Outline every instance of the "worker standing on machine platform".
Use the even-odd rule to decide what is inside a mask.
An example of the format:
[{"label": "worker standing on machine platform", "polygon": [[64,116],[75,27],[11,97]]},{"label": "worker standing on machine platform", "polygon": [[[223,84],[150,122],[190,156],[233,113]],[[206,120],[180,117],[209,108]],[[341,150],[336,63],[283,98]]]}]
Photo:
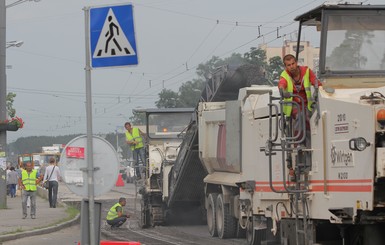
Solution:
[{"label": "worker standing on machine platform", "polygon": [[[302,132],[306,132],[303,144],[307,148],[311,148],[310,137],[310,125],[309,121],[313,108],[312,106],[314,102],[311,91],[311,86],[317,87],[323,85],[316,77],[312,70],[306,66],[298,66],[296,57],[290,54],[284,56],[283,61],[285,69],[281,74],[278,86],[281,95],[286,103],[283,106],[283,112],[287,119],[293,122],[289,124],[289,132],[298,139],[302,139]],[[301,124],[297,105],[293,107],[291,102],[297,103],[301,112],[305,113],[305,125],[301,125]],[[288,167],[292,175],[292,165],[291,158],[289,155],[288,160]],[[302,106],[301,97],[303,101],[303,109]]]},{"label": "worker standing on machine platform", "polygon": [[141,161],[144,166],[145,164],[145,151],[144,147],[143,138],[145,135],[140,129],[136,127],[132,127],[131,123],[130,122],[126,122],[124,126],[125,126],[126,130],[125,134],[126,138],[126,143],[129,145],[132,152],[135,166],[135,171],[136,177],[137,179],[141,179],[141,173],[139,165],[140,161]]}]

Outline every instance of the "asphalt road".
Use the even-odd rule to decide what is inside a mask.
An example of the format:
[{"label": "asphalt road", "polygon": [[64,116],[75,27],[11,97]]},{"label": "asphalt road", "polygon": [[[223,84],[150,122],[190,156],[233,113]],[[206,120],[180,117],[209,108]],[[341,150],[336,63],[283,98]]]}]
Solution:
[{"label": "asphalt road", "polygon": [[68,228],[52,233],[23,238],[11,241],[4,242],[3,244],[6,245],[45,245],[51,244],[63,245],[61,244],[72,245],[76,244],[81,240],[80,231],[80,225],[75,225]]},{"label": "asphalt road", "polygon": [[[145,229],[139,228],[139,223],[140,197],[135,197],[135,186],[132,184],[127,184],[123,187],[119,188],[115,188],[108,194],[103,196],[103,199],[99,201],[102,203],[102,212],[101,217],[103,221],[110,206],[114,204],[119,196],[125,196],[128,200],[126,210],[131,214],[131,218],[127,221],[124,227],[117,230],[109,230],[102,221],[101,229],[101,239],[115,241],[139,241],[143,245],[200,245],[204,244],[217,245],[239,245],[246,244],[245,239],[227,239],[223,240],[218,238],[214,238],[209,235],[206,225],[191,225],[169,226],[161,226]],[[81,239],[81,230],[80,223],[71,227],[52,233],[19,239],[2,243],[8,245],[31,245],[54,244],[60,245],[63,244],[77,244]],[[62,199],[69,201],[78,201],[81,199],[68,192],[65,194],[65,188],[63,188]]]}]

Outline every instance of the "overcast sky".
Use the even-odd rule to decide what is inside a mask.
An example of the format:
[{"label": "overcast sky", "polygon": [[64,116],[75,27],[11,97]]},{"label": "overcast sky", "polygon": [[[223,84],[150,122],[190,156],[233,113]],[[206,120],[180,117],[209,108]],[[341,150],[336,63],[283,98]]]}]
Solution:
[{"label": "overcast sky", "polygon": [[[295,0],[136,0],[131,2],[134,7],[134,17],[139,65],[131,67],[94,69],[91,74],[93,102],[93,130],[94,134],[113,132],[132,116],[132,109],[138,107],[153,108],[163,87],[176,91],[182,83],[195,78],[195,66],[208,60],[214,55],[224,58],[235,52],[242,54],[264,42],[271,46],[281,46],[285,38],[277,38],[276,29],[280,27],[280,35],[288,39],[299,26],[293,22],[294,17],[323,3],[319,0],[300,1]],[[20,48],[7,48],[7,65],[12,67],[7,71],[7,91],[17,93],[14,105],[18,116],[25,120],[25,128],[15,132],[8,132],[8,143],[20,137],[46,135],[86,134],[85,79],[85,46],[84,7],[120,4],[128,2],[121,0],[41,0],[39,3],[27,2],[7,9],[7,41],[23,40],[24,44]],[[365,4],[380,4],[381,0],[368,0]],[[6,0],[7,6],[16,0]]]}]

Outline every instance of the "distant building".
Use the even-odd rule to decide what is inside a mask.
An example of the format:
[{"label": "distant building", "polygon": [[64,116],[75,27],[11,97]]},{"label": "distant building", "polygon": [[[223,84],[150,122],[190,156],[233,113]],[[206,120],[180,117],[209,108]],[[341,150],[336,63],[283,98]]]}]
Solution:
[{"label": "distant building", "polygon": [[[318,73],[319,61],[319,47],[312,47],[309,41],[300,41],[300,51],[298,61],[298,65],[305,65],[312,69],[316,74]],[[270,58],[277,56],[283,58],[286,54],[291,54],[295,55],[297,48],[297,41],[285,40],[282,47],[268,47],[267,44],[263,44],[259,45],[259,49],[265,50],[267,59],[268,62]]]}]

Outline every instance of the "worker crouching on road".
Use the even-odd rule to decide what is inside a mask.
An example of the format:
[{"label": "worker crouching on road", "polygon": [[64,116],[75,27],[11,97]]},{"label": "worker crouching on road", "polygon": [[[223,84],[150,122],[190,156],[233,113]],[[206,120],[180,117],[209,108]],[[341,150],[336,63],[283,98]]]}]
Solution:
[{"label": "worker crouching on road", "polygon": [[111,228],[117,228],[124,224],[129,217],[131,217],[127,214],[124,214],[124,209],[123,209],[126,204],[126,198],[121,197],[120,199],[119,197],[119,202],[112,206],[109,211],[106,218],[108,224],[111,225]]}]

